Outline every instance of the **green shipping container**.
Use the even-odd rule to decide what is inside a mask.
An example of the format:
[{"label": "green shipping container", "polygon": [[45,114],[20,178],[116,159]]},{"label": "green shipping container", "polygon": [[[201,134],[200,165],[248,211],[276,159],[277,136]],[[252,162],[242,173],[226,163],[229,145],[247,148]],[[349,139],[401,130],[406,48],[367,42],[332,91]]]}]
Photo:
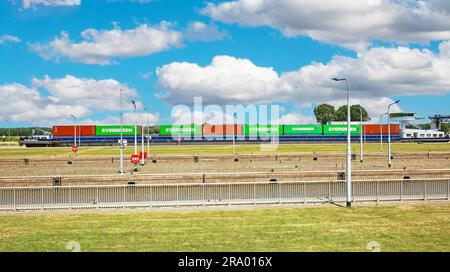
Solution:
[{"label": "green shipping container", "polygon": [[201,134],[201,126],[193,125],[177,125],[173,126],[171,125],[161,125],[160,128],[160,135],[196,135]]},{"label": "green shipping container", "polygon": [[245,125],[245,135],[273,135],[273,134],[277,135],[281,135],[282,133],[282,126],[280,125]]},{"label": "green shipping container", "polygon": [[[118,126],[96,126],[96,135],[99,136],[120,136],[121,132],[121,127],[120,125]],[[135,134],[135,126],[125,125],[123,126],[122,127],[122,135],[125,136],[134,136]],[[140,135],[141,128],[138,125],[138,129],[137,134]]]},{"label": "green shipping container", "polygon": [[[347,125],[324,125],[323,129],[325,135],[346,135],[347,133]],[[361,132],[361,126],[359,125],[351,125],[351,134],[355,134],[359,135]]]},{"label": "green shipping container", "polygon": [[322,125],[284,125],[284,134],[288,135],[301,134],[322,134]]}]

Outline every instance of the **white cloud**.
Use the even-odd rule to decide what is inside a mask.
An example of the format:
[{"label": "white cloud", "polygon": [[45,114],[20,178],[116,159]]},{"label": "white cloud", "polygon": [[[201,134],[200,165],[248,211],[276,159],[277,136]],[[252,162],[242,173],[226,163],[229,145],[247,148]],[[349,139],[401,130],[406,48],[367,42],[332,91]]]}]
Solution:
[{"label": "white cloud", "polygon": [[308,36],[319,41],[336,44],[359,51],[367,48],[373,40],[380,40],[390,42],[425,42],[433,40],[450,40],[450,6],[448,0],[417,1],[413,0],[325,0],[237,0],[235,1],[228,1],[218,4],[209,3],[201,12],[215,20],[227,23],[237,23],[247,27],[268,26],[281,31],[286,37],[301,36]]},{"label": "white cloud", "polygon": [[36,6],[40,5],[47,6],[77,6],[81,5],[81,0],[22,0],[22,5],[24,9],[33,8]]},{"label": "white cloud", "polygon": [[158,68],[157,73],[159,86],[165,91],[160,97],[170,104],[192,104],[194,96],[202,97],[205,104],[253,104],[279,102],[293,103],[297,105],[304,105],[327,102],[339,101],[346,96],[345,84],[331,81],[331,76],[345,77],[349,79],[353,103],[360,103],[367,108],[371,114],[377,114],[384,113],[383,105],[391,101],[389,97],[396,96],[427,95],[438,95],[450,93],[450,58],[448,54],[447,43],[442,43],[440,53],[434,53],[426,49],[412,49],[403,47],[391,48],[373,48],[360,54],[355,58],[350,57],[336,56],[328,63],[315,63],[302,67],[298,70],[279,74],[270,67],[259,67],[247,59],[240,59],[228,56],[216,56],[209,65],[202,67],[195,63],[179,62],[174,62]]},{"label": "white cloud", "polygon": [[3,44],[8,42],[17,43],[21,42],[21,39],[15,36],[9,35],[4,35],[0,36],[0,44]]},{"label": "white cloud", "polygon": [[450,58],[450,41],[445,41],[447,42],[442,42],[439,46],[439,48],[440,54],[449,58]]},{"label": "white cloud", "polygon": [[47,76],[42,79],[33,79],[33,86],[36,88],[43,88],[52,94],[49,97],[53,102],[58,103],[62,102],[67,104],[76,105],[83,105],[93,109],[106,110],[118,109],[120,106],[120,89],[123,89],[123,96],[125,99],[138,96],[136,90],[130,88],[113,79],[97,80],[86,78],[79,78],[69,75],[62,78],[53,79]]},{"label": "white cloud", "polygon": [[[0,105],[0,118],[16,121],[29,121],[62,120],[67,119],[70,114],[74,114],[81,119],[93,114],[116,111],[120,110],[120,89],[123,89],[124,112],[131,110],[131,105],[128,101],[136,97],[138,93],[133,89],[112,79],[98,80],[83,78],[79,78],[69,75],[62,78],[54,79],[46,76],[42,79],[38,79],[34,78],[32,86],[28,87],[21,84],[10,84],[0,85]],[[48,95],[43,95],[40,89],[44,89]]]},{"label": "white cloud", "polygon": [[139,25],[134,29],[123,30],[117,27],[112,30],[105,30],[87,29],[81,33],[83,40],[78,43],[70,40],[68,33],[62,32],[60,36],[55,38],[48,43],[38,43],[30,45],[31,49],[45,59],[58,61],[64,58],[67,58],[73,61],[91,64],[100,64],[104,65],[112,63],[114,59],[149,55],[175,47],[181,47],[182,33],[171,29],[171,24],[166,22],[162,22],[156,26],[149,26],[146,24]]},{"label": "white cloud", "polygon": [[219,30],[215,24],[206,24],[202,22],[196,21],[194,21],[189,23],[185,32],[185,37],[187,40],[194,41],[204,41],[204,42],[220,40],[224,39],[228,34],[226,31],[223,31]]},{"label": "white cloud", "polygon": [[157,68],[157,74],[160,86],[167,91],[161,98],[173,104],[182,103],[192,103],[193,96],[201,96],[205,102],[213,104],[242,103],[259,103],[274,99],[279,94],[276,87],[281,83],[278,74],[271,68],[257,66],[247,59],[239,59],[228,56],[216,56],[208,66],[202,67],[194,63],[181,62],[176,62]]},{"label": "white cloud", "polygon": [[306,116],[299,113],[292,112],[281,116],[279,122],[281,124],[309,124],[314,123],[316,122],[315,117],[310,116]]}]

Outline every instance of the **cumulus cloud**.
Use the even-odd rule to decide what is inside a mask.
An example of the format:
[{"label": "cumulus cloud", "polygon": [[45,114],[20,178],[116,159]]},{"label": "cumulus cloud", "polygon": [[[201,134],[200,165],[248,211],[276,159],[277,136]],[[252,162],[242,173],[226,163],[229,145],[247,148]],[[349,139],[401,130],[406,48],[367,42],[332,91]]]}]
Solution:
[{"label": "cumulus cloud", "polygon": [[36,6],[40,5],[47,6],[77,6],[81,5],[81,0],[22,0],[22,5],[24,9],[33,8]]},{"label": "cumulus cloud", "polygon": [[223,2],[218,4],[210,3],[200,12],[215,20],[227,23],[237,23],[247,27],[268,26],[281,31],[286,37],[307,36],[319,41],[335,44],[360,51],[366,48],[375,40],[404,43],[409,42],[425,42],[433,40],[450,40],[450,6],[448,0],[434,0],[426,1],[404,0],[318,0],[314,1],[306,0],[237,0]]},{"label": "cumulus cloud", "polygon": [[205,102],[213,104],[242,103],[262,103],[272,99],[278,95],[277,88],[280,82],[278,74],[271,68],[257,66],[247,59],[240,59],[228,56],[216,56],[208,66],[202,67],[194,63],[180,62],[176,62],[157,68],[157,73],[159,85],[168,92],[160,96],[165,100],[173,104],[182,103],[192,103],[192,97],[197,96],[202,97]]},{"label": "cumulus cloud", "polygon": [[146,24],[140,25],[133,29],[123,30],[117,27],[111,30],[105,30],[87,29],[81,33],[82,38],[82,42],[73,42],[70,38],[68,33],[62,32],[60,36],[47,43],[36,43],[30,45],[31,49],[45,59],[58,61],[66,57],[72,61],[90,64],[99,64],[104,65],[112,63],[114,59],[149,55],[175,47],[181,47],[182,33],[171,29],[171,24],[166,22],[162,22],[156,26],[150,26]]},{"label": "cumulus cloud", "polygon": [[192,97],[198,96],[203,98],[204,103],[224,105],[229,104],[251,104],[281,102],[285,102],[303,105],[327,102],[342,105],[341,101],[346,95],[346,85],[329,80],[335,76],[348,78],[354,103],[359,103],[367,107],[370,113],[376,115],[385,112],[383,106],[392,101],[388,97],[395,96],[428,95],[437,95],[450,93],[450,58],[448,54],[448,43],[443,42],[439,53],[434,53],[426,49],[412,49],[404,47],[390,48],[373,48],[359,54],[356,58],[350,57],[336,56],[328,63],[314,63],[302,67],[298,70],[279,74],[270,67],[259,67],[247,59],[241,59],[229,56],[216,56],[209,65],[202,67],[195,63],[175,62],[157,68],[157,73],[159,86],[164,90],[160,97],[167,102],[173,104],[192,104]]},{"label": "cumulus cloud", "polygon": [[[42,79],[34,78],[30,87],[18,83],[0,85],[0,105],[0,118],[16,121],[31,121],[54,120],[67,119],[70,114],[74,114],[80,118],[85,118],[89,115],[95,113],[113,112],[120,109],[120,89],[122,89],[124,102],[129,101],[137,96],[137,91],[113,79],[99,80],[84,78],[79,78],[69,75],[64,77],[55,79],[46,76]],[[131,110],[129,103],[124,103],[124,110]],[[42,89],[49,95],[43,95]]]},{"label": "cumulus cloud", "polygon": [[0,44],[3,44],[9,42],[13,43],[17,43],[21,42],[21,39],[15,36],[9,35],[4,34],[6,35],[1,35],[0,38]]},{"label": "cumulus cloud", "polygon": [[86,78],[78,78],[70,75],[64,76],[66,77],[54,79],[46,76],[42,79],[33,78],[33,86],[36,88],[43,88],[51,93],[50,99],[56,103],[64,103],[74,105],[83,105],[92,109],[105,110],[109,110],[118,109],[120,106],[120,89],[124,90],[122,95],[126,98],[136,97],[137,93],[136,90],[130,88],[113,79],[97,80]]},{"label": "cumulus cloud", "polygon": [[204,41],[206,42],[211,41],[222,40],[229,34],[225,31],[219,30],[215,24],[207,24],[199,21],[195,21],[189,23],[186,30],[184,35],[187,40],[194,41]]}]

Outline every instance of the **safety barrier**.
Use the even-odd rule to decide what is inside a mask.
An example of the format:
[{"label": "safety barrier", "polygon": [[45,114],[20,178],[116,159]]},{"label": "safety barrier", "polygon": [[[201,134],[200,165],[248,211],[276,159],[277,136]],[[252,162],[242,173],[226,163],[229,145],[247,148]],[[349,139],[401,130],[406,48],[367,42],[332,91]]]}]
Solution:
[{"label": "safety barrier", "polygon": [[[304,203],[318,203],[341,202],[346,201],[346,181],[333,181],[299,182],[234,183],[149,185],[73,186],[33,187],[16,187],[0,188],[0,210],[30,210],[104,208],[164,207],[227,205],[285,204]],[[443,200],[449,200],[450,184],[450,179],[435,179],[411,180],[406,179],[402,180],[372,180],[356,181],[352,182],[353,202]]]}]

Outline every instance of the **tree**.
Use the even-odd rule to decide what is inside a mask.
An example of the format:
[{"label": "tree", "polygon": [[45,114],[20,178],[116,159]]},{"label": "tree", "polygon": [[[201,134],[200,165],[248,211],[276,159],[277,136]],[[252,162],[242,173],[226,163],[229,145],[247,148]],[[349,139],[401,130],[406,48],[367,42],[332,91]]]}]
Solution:
[{"label": "tree", "polygon": [[450,123],[442,123],[441,125],[441,129],[446,133],[450,133]]},{"label": "tree", "polygon": [[317,122],[322,124],[324,125],[330,122],[331,121],[333,121],[335,114],[335,108],[332,106],[328,104],[322,104],[315,107],[314,112]]},{"label": "tree", "polygon": [[[363,121],[369,121],[370,119],[367,112],[361,105],[357,104],[356,105],[352,105],[350,109],[351,113],[351,121],[359,121],[360,119],[360,110],[361,108],[362,112]],[[344,106],[339,107],[335,115],[334,121],[346,121],[347,119],[347,105],[342,105]]]}]

